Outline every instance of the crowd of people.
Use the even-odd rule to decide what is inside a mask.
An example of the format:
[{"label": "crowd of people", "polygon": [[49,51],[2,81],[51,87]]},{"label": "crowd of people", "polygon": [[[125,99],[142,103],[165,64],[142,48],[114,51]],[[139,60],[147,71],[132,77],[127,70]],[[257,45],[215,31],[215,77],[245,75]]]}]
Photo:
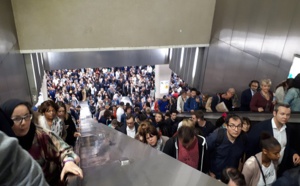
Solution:
[{"label": "crowd of people", "polygon": [[[7,135],[17,138],[21,147],[27,151],[38,163],[41,167],[47,182],[51,185],[57,185],[68,172],[83,178],[82,170],[77,166],[80,158],[74,152],[72,148],[75,144],[76,138],[81,136],[79,128],[80,124],[80,102],[88,104],[91,115],[101,125],[107,125],[126,135],[150,146],[212,177],[221,180],[225,183],[234,183],[240,185],[270,185],[274,183],[285,182],[284,172],[300,164],[300,158],[290,140],[292,133],[286,124],[291,116],[292,111],[300,111],[300,74],[293,79],[288,79],[277,86],[274,92],[270,90],[272,81],[266,78],[260,81],[254,80],[249,83],[249,88],[243,91],[239,100],[234,88],[229,88],[224,92],[208,95],[188,86],[180,77],[173,73],[170,80],[170,93],[160,98],[155,98],[154,66],[139,66],[135,67],[81,69],[77,70],[56,70],[47,72],[48,99],[36,107],[32,107],[29,103],[16,99],[9,100],[1,105],[1,111],[9,118],[10,122],[4,131]],[[236,114],[228,113],[232,111],[273,112],[273,118],[252,126],[249,118],[242,118]],[[205,119],[205,112],[223,112],[222,116],[214,123]],[[177,115],[188,111],[192,117],[180,120]]]}]

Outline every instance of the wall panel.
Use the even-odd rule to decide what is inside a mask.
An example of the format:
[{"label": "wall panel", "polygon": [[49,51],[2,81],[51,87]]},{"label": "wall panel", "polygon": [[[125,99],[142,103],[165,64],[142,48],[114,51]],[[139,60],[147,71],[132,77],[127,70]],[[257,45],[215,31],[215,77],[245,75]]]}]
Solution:
[{"label": "wall panel", "polygon": [[202,91],[213,94],[232,86],[236,88],[238,93],[245,89],[250,81],[254,79],[260,80],[263,78],[271,78],[274,87],[280,82],[287,77],[294,55],[300,52],[300,25],[299,0],[284,1],[276,0],[247,0],[243,1],[221,0],[217,0],[213,25],[213,31],[211,41],[208,52]]}]

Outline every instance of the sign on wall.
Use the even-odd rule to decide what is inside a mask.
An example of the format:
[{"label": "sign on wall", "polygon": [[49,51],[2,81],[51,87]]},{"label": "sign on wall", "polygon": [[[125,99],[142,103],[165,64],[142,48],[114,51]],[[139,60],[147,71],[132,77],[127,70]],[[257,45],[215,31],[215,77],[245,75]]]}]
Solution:
[{"label": "sign on wall", "polygon": [[168,94],[169,92],[169,80],[164,80],[166,81],[160,81],[160,94]]}]

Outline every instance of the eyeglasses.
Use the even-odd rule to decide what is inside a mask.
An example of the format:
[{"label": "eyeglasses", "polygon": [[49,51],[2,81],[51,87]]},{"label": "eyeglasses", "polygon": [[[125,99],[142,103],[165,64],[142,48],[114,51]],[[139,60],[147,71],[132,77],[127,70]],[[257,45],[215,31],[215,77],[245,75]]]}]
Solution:
[{"label": "eyeglasses", "polygon": [[22,116],[14,117],[16,118],[11,118],[14,123],[15,124],[19,125],[24,121],[22,120],[29,121],[32,119],[32,114],[27,114],[27,115],[20,117]]},{"label": "eyeglasses", "polygon": [[227,126],[231,129],[238,129],[238,130],[242,129],[242,125],[234,126],[236,125],[229,125]]}]

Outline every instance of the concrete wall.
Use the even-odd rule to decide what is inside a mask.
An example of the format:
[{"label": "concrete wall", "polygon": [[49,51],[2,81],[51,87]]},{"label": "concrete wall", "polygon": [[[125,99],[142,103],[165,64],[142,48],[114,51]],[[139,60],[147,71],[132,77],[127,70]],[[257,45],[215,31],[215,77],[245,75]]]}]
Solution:
[{"label": "concrete wall", "polygon": [[16,31],[13,16],[11,4],[11,0],[1,0],[0,3],[0,104],[6,100],[12,98],[17,98],[22,99],[27,101],[31,101],[31,97],[30,93],[29,84],[27,77],[27,73],[24,61],[23,55],[18,52],[18,45],[16,35]]},{"label": "concrete wall", "polygon": [[202,90],[206,92],[213,93],[225,91],[230,87],[235,87],[238,91],[238,93],[247,88],[249,82],[253,79],[261,80],[263,78],[270,78],[273,82],[273,88],[280,82],[287,78],[289,70],[291,66],[294,54],[300,54],[300,11],[300,0],[290,0],[286,1],[278,0],[247,0],[243,1],[237,0],[217,0],[216,4],[211,41],[208,54],[207,65],[205,69],[205,76]]},{"label": "concrete wall", "polygon": [[112,1],[102,0],[62,0],[58,1],[50,0],[46,1],[28,0],[12,0],[15,20],[21,52],[28,53],[51,50],[57,51],[102,50],[116,50],[134,48],[145,48],[187,45],[207,46],[210,39],[211,28],[215,4],[215,0],[191,0],[187,1],[175,0],[116,0]]}]

